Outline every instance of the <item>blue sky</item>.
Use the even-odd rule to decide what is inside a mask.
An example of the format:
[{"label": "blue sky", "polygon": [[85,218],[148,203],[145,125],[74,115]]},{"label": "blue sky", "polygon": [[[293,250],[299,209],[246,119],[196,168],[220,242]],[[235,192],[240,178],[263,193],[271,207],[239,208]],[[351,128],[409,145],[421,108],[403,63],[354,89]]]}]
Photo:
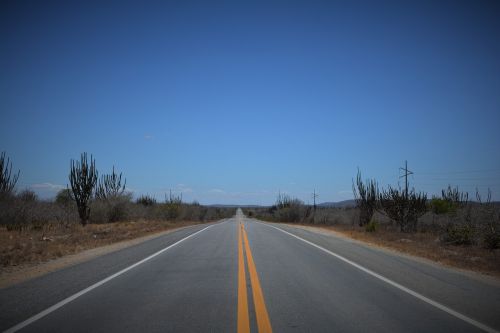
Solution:
[{"label": "blue sky", "polygon": [[100,173],[109,172],[114,164],[124,174],[134,194],[149,193],[160,199],[169,189],[183,193],[184,200],[204,203],[249,204],[272,204],[279,190],[311,203],[313,188],[320,194],[319,201],[336,201],[352,198],[351,183],[358,166],[366,177],[374,177],[383,185],[397,183],[405,159],[414,173],[409,182],[418,189],[434,194],[450,183],[467,191],[492,189],[494,198],[500,201],[500,6],[492,1],[396,1],[392,2],[356,1],[250,2],[240,1],[218,2],[78,2],[2,1],[0,11],[0,151],[6,151],[21,172],[18,189],[30,187],[46,198],[68,183],[69,161],[84,151],[94,154]]}]

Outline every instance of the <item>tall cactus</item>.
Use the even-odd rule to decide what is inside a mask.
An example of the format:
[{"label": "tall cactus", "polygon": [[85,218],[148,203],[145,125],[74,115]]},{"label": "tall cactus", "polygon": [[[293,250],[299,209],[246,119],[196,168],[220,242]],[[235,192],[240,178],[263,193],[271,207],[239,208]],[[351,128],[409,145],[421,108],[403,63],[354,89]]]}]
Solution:
[{"label": "tall cactus", "polygon": [[95,192],[96,198],[101,199],[109,199],[116,198],[123,194],[125,190],[126,182],[125,178],[122,186],[122,172],[118,175],[115,171],[114,166],[113,167],[112,174],[108,174],[102,175],[100,179]]},{"label": "tall cactus", "polygon": [[97,183],[98,173],[95,166],[95,160],[90,155],[90,166],[87,159],[87,153],[82,153],[80,161],[71,160],[70,165],[70,171],[69,178],[73,195],[77,205],[78,211],[82,225],[86,225],[89,219],[90,211],[89,203],[94,189]]},{"label": "tall cactus", "polygon": [[356,204],[360,211],[359,220],[359,225],[362,226],[367,224],[370,222],[377,207],[377,203],[379,192],[378,186],[377,182],[373,179],[367,180],[363,183],[360,170],[358,169],[356,180],[356,183],[353,182],[352,188]]},{"label": "tall cactus", "polygon": [[2,152],[0,156],[0,199],[5,196],[9,196],[13,191],[17,182],[20,173],[19,169],[17,174],[12,175],[12,163],[8,157],[6,157],[6,153]]}]

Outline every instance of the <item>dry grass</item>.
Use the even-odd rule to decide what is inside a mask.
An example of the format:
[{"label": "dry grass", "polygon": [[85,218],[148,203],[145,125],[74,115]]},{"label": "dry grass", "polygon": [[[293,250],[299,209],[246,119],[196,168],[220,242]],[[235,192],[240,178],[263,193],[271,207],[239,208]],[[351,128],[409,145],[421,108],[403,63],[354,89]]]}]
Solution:
[{"label": "dry grass", "polygon": [[45,230],[9,231],[4,227],[0,227],[0,272],[11,271],[14,266],[37,264],[71,254],[98,247],[164,231],[171,229],[201,223],[199,222],[165,222],[139,221],[137,222],[125,222],[106,224],[90,224],[84,227],[78,224],[67,226],[46,227]]},{"label": "dry grass", "polygon": [[[347,237],[373,245],[428,259],[449,266],[472,271],[494,276],[500,277],[500,250],[496,250],[492,251],[478,246],[460,246],[443,244],[435,233],[428,232],[424,233],[420,232],[411,234],[398,232],[389,228],[381,228],[375,232],[367,232],[362,228],[356,226],[338,225],[333,226],[313,226],[316,228],[337,232]],[[304,225],[310,227],[312,225]]]}]

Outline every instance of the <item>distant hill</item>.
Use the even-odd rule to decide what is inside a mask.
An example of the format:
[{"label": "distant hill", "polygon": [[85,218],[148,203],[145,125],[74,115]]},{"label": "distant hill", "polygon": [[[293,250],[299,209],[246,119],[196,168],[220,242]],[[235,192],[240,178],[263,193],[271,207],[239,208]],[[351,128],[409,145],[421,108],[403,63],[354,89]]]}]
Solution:
[{"label": "distant hill", "polygon": [[221,204],[214,204],[210,205],[205,205],[209,207],[224,208],[257,208],[262,207],[264,206],[254,205],[239,205]]},{"label": "distant hill", "polygon": [[[354,207],[355,205],[355,201],[353,200],[343,200],[345,201],[333,202],[326,202],[318,204],[317,205],[318,207],[329,208],[343,208]],[[267,206],[259,205],[242,205],[222,204],[214,204],[210,205],[206,205],[210,207],[227,208],[264,208],[269,207],[272,205]]]},{"label": "distant hill", "polygon": [[351,199],[352,200],[347,200],[336,202],[327,202],[321,203],[317,205],[318,207],[333,208],[343,208],[354,207],[355,205],[355,200]]}]

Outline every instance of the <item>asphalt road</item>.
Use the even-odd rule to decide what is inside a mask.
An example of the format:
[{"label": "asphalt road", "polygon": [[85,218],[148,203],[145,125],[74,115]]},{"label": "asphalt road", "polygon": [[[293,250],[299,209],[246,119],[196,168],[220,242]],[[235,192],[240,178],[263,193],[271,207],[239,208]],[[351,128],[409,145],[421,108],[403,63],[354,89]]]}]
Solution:
[{"label": "asphalt road", "polygon": [[189,227],[114,253],[0,290],[0,330],[39,332],[262,332],[268,331],[283,332],[472,332],[500,330],[500,283],[366,246],[344,239],[283,225],[263,223],[238,215],[233,218],[209,225]]}]

